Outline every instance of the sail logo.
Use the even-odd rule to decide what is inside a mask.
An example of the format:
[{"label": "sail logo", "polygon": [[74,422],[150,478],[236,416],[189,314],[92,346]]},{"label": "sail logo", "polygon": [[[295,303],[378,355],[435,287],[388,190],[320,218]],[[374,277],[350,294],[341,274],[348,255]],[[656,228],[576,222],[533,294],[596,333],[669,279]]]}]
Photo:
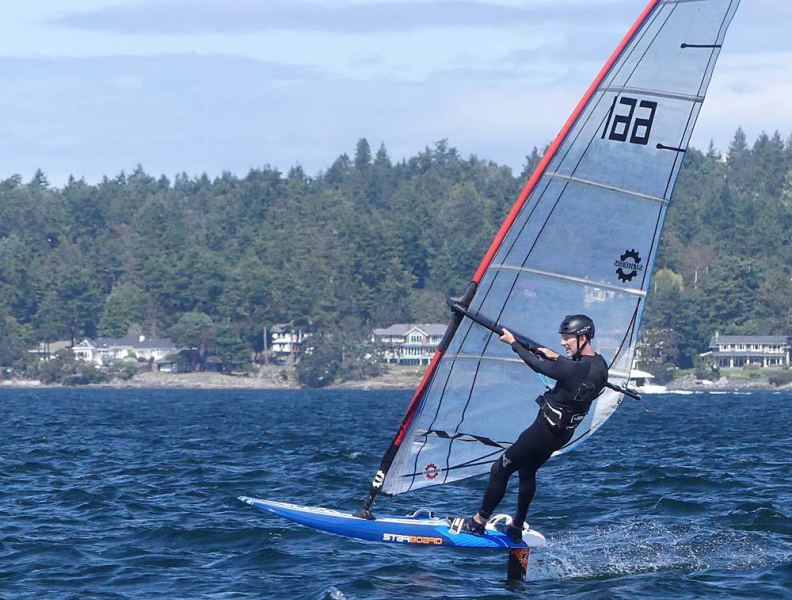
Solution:
[{"label": "sail logo", "polygon": [[643,271],[644,266],[641,262],[641,258],[638,252],[634,249],[630,249],[625,251],[618,260],[614,261],[614,267],[616,267],[616,273],[619,279],[623,282],[630,282],[638,273]]},{"label": "sail logo", "polygon": [[378,470],[372,482],[372,488],[380,488],[384,482],[385,474],[382,470]]},{"label": "sail logo", "polygon": [[424,468],[424,474],[425,478],[429,480],[433,480],[438,477],[440,472],[438,466],[433,463],[428,463]]}]

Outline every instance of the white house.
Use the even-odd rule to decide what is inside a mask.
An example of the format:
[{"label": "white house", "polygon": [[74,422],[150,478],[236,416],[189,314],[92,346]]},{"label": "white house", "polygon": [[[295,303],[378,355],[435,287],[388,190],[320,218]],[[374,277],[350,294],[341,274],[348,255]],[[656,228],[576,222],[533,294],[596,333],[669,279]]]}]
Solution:
[{"label": "white house", "polygon": [[179,349],[169,338],[156,338],[148,339],[144,336],[128,336],[121,338],[98,338],[94,340],[86,339],[74,346],[72,350],[76,358],[99,366],[103,366],[118,361],[126,359],[143,360],[159,360],[170,354],[177,353]]},{"label": "white house", "polygon": [[405,365],[421,365],[429,363],[446,330],[446,324],[394,324],[386,328],[374,329],[373,334],[373,341],[384,347],[383,358],[388,363],[395,363]]},{"label": "white house", "polygon": [[721,368],[741,368],[747,365],[754,365],[760,367],[784,367],[790,365],[790,349],[789,336],[741,336],[721,335],[717,332],[710,342],[709,346],[716,365]]},{"label": "white house", "polygon": [[311,334],[287,324],[275,324],[270,330],[270,334],[271,340],[270,349],[273,353],[285,355],[300,354],[303,350],[303,344],[309,338]]}]

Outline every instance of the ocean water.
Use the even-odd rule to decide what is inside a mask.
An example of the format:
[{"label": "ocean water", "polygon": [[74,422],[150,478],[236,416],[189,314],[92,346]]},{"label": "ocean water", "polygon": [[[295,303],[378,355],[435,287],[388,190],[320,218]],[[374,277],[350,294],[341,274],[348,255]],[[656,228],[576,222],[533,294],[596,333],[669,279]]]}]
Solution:
[{"label": "ocean water", "polygon": [[[310,391],[228,391],[69,389],[4,390],[0,392],[0,598],[521,598],[525,597],[616,598],[792,598],[792,393],[660,395],[638,403],[628,400],[599,432],[577,452],[553,461],[540,471],[538,491],[528,520],[548,537],[549,547],[533,553],[526,583],[505,584],[505,556],[500,552],[415,548],[350,540],[290,524],[237,501],[242,494],[350,510],[357,509],[410,397],[410,392]],[[424,505],[444,514],[467,515],[476,508],[486,481],[480,478],[378,501],[374,508],[383,514],[401,514]],[[513,508],[514,484],[501,508]]]}]

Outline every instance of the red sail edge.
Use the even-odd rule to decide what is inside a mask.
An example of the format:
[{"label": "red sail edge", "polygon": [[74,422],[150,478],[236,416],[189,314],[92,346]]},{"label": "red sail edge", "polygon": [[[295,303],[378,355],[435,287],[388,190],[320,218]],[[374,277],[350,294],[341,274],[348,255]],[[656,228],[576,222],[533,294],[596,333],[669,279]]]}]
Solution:
[{"label": "red sail edge", "polygon": [[415,392],[408,408],[397,436],[394,441],[394,445],[398,447],[402,440],[408,429],[417,406],[419,400],[422,395],[427,383],[434,371],[436,365],[443,353],[440,349],[436,349],[431,361],[424,374],[420,383]]},{"label": "red sail edge", "polygon": [[[583,96],[546,152],[522,190],[484,256],[472,279],[472,286],[467,289],[471,299],[476,287],[481,280],[507,233],[554,156],[588,103],[623,51],[661,0],[651,0],[642,12],[611,55]],[[364,518],[373,518],[370,508],[383,483],[386,474],[412,422],[423,394],[433,376],[440,359],[445,351],[446,344],[441,342],[425,372],[417,388],[405,413],[399,430],[382,459],[380,468],[375,476],[368,496],[357,515]],[[462,319],[454,319],[444,337],[444,343],[451,338]]]}]

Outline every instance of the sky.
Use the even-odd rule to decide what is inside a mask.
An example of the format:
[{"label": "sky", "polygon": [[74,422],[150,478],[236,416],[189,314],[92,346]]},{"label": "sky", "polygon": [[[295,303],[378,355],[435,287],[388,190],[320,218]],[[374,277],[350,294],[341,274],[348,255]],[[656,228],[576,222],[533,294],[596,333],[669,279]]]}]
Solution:
[{"label": "sky", "polygon": [[[39,167],[54,186],[63,185],[71,174],[92,183],[141,166],[152,175],[245,173],[267,165],[286,171],[298,164],[310,175],[326,170],[343,151],[352,154],[358,139],[365,136],[375,149],[383,142],[393,160],[407,158],[445,138],[465,156],[474,154],[520,170],[530,150],[550,143],[601,66],[646,4],[645,0],[40,0],[3,4],[0,29],[0,179],[19,173],[27,181]],[[705,150],[711,140],[725,152],[739,125],[751,141],[763,131],[792,135],[792,3],[788,0],[743,0],[729,32],[691,144]]]}]

